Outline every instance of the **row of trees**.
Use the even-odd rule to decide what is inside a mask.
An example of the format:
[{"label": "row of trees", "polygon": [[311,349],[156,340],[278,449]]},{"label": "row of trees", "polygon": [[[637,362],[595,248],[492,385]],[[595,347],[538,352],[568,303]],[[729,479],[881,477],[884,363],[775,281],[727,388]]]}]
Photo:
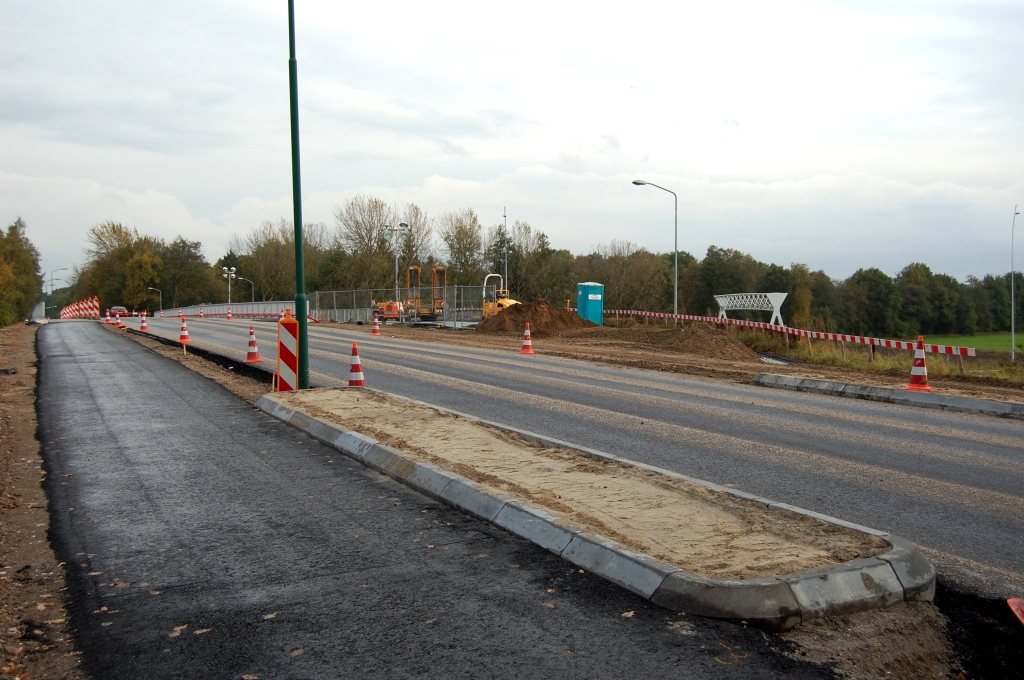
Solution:
[{"label": "row of trees", "polygon": [[18,217],[13,223],[8,226],[6,232],[0,232],[0,326],[6,326],[28,317],[33,307],[40,300],[43,280],[40,269],[40,253],[26,235],[26,224]]},{"label": "row of trees", "polygon": [[[480,285],[486,273],[508,271],[512,296],[523,301],[545,298],[560,304],[573,299],[578,281],[604,282],[607,308],[672,311],[672,253],[652,253],[627,241],[614,241],[583,256],[552,247],[546,235],[525,222],[485,227],[471,208],[431,216],[414,204],[390,205],[374,197],[356,196],[335,210],[333,224],[304,224],[304,259],[307,291],[389,289],[393,286],[396,249],[401,283],[408,266],[447,266],[449,285]],[[686,252],[679,252],[680,312],[716,315],[715,294],[741,292],[787,292],[782,314],[791,326],[868,335],[893,337],[1009,330],[1010,323],[1010,275],[989,275],[960,282],[919,262],[908,265],[893,278],[878,269],[861,269],[843,281],[799,263],[786,267],[759,262],[748,254],[712,245],[701,260]],[[86,263],[77,273],[68,301],[97,294],[104,305],[123,304],[130,307],[155,309],[159,298],[148,288],[162,288],[166,308],[226,299],[226,287],[219,268],[235,266],[240,276],[250,279],[257,300],[288,299],[294,297],[294,238],[291,222],[283,220],[262,223],[246,234],[232,238],[229,251],[212,265],[204,258],[201,243],[178,238],[168,243],[111,221],[90,228]],[[248,298],[249,284],[236,282],[235,300]],[[1024,278],[1018,275],[1017,287],[1024,290]],[[390,228],[405,224],[400,233]],[[1018,318],[1024,312],[1018,299]]]}]

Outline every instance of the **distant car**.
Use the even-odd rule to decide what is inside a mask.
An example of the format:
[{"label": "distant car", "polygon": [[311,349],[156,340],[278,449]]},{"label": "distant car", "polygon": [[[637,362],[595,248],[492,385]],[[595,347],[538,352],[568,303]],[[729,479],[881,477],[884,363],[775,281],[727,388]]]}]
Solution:
[{"label": "distant car", "polygon": [[124,316],[128,316],[128,311],[125,307],[121,306],[114,306],[110,308],[110,312],[111,316],[117,315]]}]

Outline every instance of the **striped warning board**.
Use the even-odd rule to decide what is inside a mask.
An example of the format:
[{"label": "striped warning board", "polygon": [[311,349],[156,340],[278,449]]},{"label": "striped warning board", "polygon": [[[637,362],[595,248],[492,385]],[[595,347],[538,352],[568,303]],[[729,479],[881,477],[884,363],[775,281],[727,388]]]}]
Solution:
[{"label": "striped warning board", "polygon": [[293,391],[298,389],[297,383],[298,321],[292,317],[289,310],[288,314],[278,322],[278,361],[277,365],[278,381],[278,391]]}]

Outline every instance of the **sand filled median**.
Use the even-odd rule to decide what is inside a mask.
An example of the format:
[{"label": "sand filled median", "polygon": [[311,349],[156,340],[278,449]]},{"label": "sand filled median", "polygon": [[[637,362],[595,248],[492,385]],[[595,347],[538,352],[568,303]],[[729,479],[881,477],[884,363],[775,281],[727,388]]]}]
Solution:
[{"label": "sand filled median", "polygon": [[516,435],[422,405],[364,390],[333,389],[274,394],[276,401],[398,449],[412,458],[451,471],[476,483],[485,492],[510,496],[547,511],[564,523],[617,541],[625,546],[706,578],[748,580],[801,572],[882,554],[891,546],[879,538],[782,509],[773,509],[698,484],[631,465],[597,459],[577,450],[545,448]]}]

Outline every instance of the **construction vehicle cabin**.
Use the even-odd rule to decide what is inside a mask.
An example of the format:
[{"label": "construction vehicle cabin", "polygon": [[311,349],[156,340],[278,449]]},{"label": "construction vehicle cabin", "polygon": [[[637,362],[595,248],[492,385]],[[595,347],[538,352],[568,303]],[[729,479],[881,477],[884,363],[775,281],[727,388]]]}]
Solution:
[{"label": "construction vehicle cabin", "polygon": [[[497,314],[511,306],[520,304],[517,300],[511,299],[502,276],[498,274],[489,274],[485,276],[483,288],[484,288],[482,311],[482,317],[485,319]],[[488,280],[493,277],[497,277],[499,281],[497,288],[488,288]]]}]

